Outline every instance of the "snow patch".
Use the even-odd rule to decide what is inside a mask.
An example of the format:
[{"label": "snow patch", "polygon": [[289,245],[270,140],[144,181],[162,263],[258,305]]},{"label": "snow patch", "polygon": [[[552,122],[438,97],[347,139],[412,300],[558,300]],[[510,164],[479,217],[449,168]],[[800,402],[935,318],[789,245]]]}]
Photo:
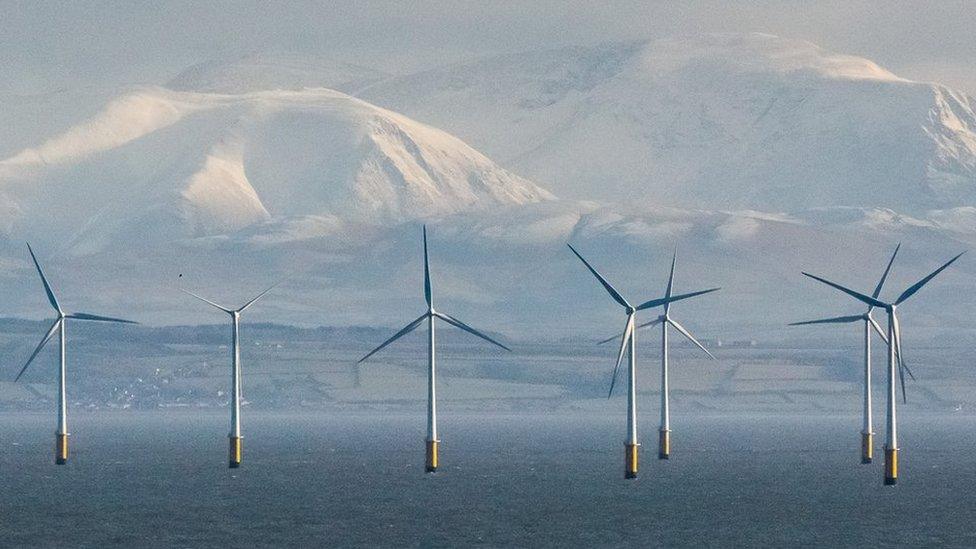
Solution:
[{"label": "snow patch", "polygon": [[548,191],[494,164],[490,159],[449,134],[333,90],[269,91],[238,94],[179,92],[152,87],[112,101],[103,112],[34,148],[0,162],[1,166],[31,169],[0,173],[0,203],[12,216],[5,219],[7,234],[45,235],[55,241],[70,233],[72,249],[86,253],[138,237],[146,242],[231,234],[245,228],[283,219],[306,219],[265,239],[299,238],[306,231],[325,235],[324,219],[383,225],[508,205],[519,205],[554,199]]}]

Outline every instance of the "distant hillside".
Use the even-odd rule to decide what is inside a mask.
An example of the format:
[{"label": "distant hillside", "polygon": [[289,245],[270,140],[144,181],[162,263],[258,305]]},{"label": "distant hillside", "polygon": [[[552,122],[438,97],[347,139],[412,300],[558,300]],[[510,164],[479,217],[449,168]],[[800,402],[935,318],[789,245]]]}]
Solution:
[{"label": "distant hillside", "polygon": [[279,241],[333,235],[349,224],[384,225],[448,214],[552,199],[552,195],[529,181],[507,171],[451,135],[333,90],[265,91],[234,95],[174,91],[155,87],[128,94],[109,103],[99,115],[0,162],[0,234],[57,243],[74,254],[91,253],[139,240],[142,244],[221,235],[272,225]]},{"label": "distant hillside", "polygon": [[908,81],[863,58],[829,52],[807,42],[760,34],[726,34],[524,52],[441,68],[378,83],[358,93],[365,99],[450,131],[508,167],[566,197],[709,209],[750,209],[768,212],[786,212],[821,207],[880,207],[918,216],[927,210],[976,205],[976,100],[942,85]]}]

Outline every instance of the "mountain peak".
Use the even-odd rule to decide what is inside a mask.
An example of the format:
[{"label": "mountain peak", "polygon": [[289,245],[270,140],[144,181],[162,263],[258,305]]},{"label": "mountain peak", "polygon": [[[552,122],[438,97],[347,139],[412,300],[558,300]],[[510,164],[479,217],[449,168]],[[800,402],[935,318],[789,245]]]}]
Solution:
[{"label": "mountain peak", "polygon": [[808,42],[761,34],[719,34],[546,50],[490,58],[385,81],[362,90],[361,95],[372,102],[449,130],[505,165],[569,198],[640,202],[689,208],[734,209],[786,212],[819,207],[882,207],[910,213],[976,203],[976,118],[970,98],[941,86],[902,79],[865,58],[828,52]]},{"label": "mountain peak", "polygon": [[[227,234],[253,225],[293,217],[321,216],[359,223],[389,224],[502,205],[520,204],[553,198],[547,191],[495,165],[491,160],[449,134],[334,90],[262,91],[235,95],[147,89],[114,100],[97,116],[1,163],[0,191],[6,198],[6,209],[20,213],[10,230],[76,235],[72,242],[86,250],[98,249],[117,238],[168,239]],[[31,211],[64,212],[52,222]]]},{"label": "mountain peak", "polygon": [[807,72],[821,78],[896,81],[905,81],[871,61],[861,57],[831,53],[808,41],[782,38],[774,35],[762,33],[720,33],[691,37],[662,39],[645,42],[640,57],[644,69],[657,76],[684,69],[696,70],[703,63],[711,66],[713,70],[723,66],[728,70],[744,72],[764,72],[787,73]]}]

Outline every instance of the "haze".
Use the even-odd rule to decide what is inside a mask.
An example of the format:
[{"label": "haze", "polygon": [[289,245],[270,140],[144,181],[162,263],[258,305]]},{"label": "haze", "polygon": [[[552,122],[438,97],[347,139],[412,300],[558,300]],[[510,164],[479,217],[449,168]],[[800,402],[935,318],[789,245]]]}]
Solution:
[{"label": "haze", "polygon": [[5,60],[0,67],[0,91],[21,94],[56,91],[63,88],[163,82],[188,65],[209,59],[269,50],[324,54],[391,72],[404,72],[489,54],[632,39],[655,38],[719,32],[762,32],[811,41],[828,49],[867,57],[902,75],[915,79],[938,81],[972,92],[976,91],[976,70],[971,61],[976,54],[976,35],[972,31],[972,4],[964,1],[922,2],[689,2],[397,2],[369,1],[325,6],[315,2],[169,2],[159,5],[112,1],[76,3],[48,2],[5,2],[0,34]]}]

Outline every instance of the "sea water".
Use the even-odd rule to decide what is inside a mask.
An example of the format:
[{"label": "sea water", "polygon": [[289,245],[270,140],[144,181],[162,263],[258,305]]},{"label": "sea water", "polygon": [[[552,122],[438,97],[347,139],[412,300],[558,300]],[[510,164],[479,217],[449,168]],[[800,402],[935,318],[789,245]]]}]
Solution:
[{"label": "sea water", "polygon": [[885,488],[880,448],[872,465],[860,464],[858,417],[674,417],[671,460],[656,459],[656,427],[650,419],[641,426],[643,442],[639,479],[624,480],[624,417],[558,413],[441,415],[440,471],[424,474],[424,418],[419,413],[268,413],[246,411],[243,467],[226,468],[228,419],[211,411],[170,413],[78,412],[71,415],[71,456],[67,466],[53,465],[54,415],[0,413],[0,546],[142,547],[535,546],[541,547],[662,546],[976,546],[976,419],[967,416],[907,418],[901,420],[901,475],[898,486]]}]

